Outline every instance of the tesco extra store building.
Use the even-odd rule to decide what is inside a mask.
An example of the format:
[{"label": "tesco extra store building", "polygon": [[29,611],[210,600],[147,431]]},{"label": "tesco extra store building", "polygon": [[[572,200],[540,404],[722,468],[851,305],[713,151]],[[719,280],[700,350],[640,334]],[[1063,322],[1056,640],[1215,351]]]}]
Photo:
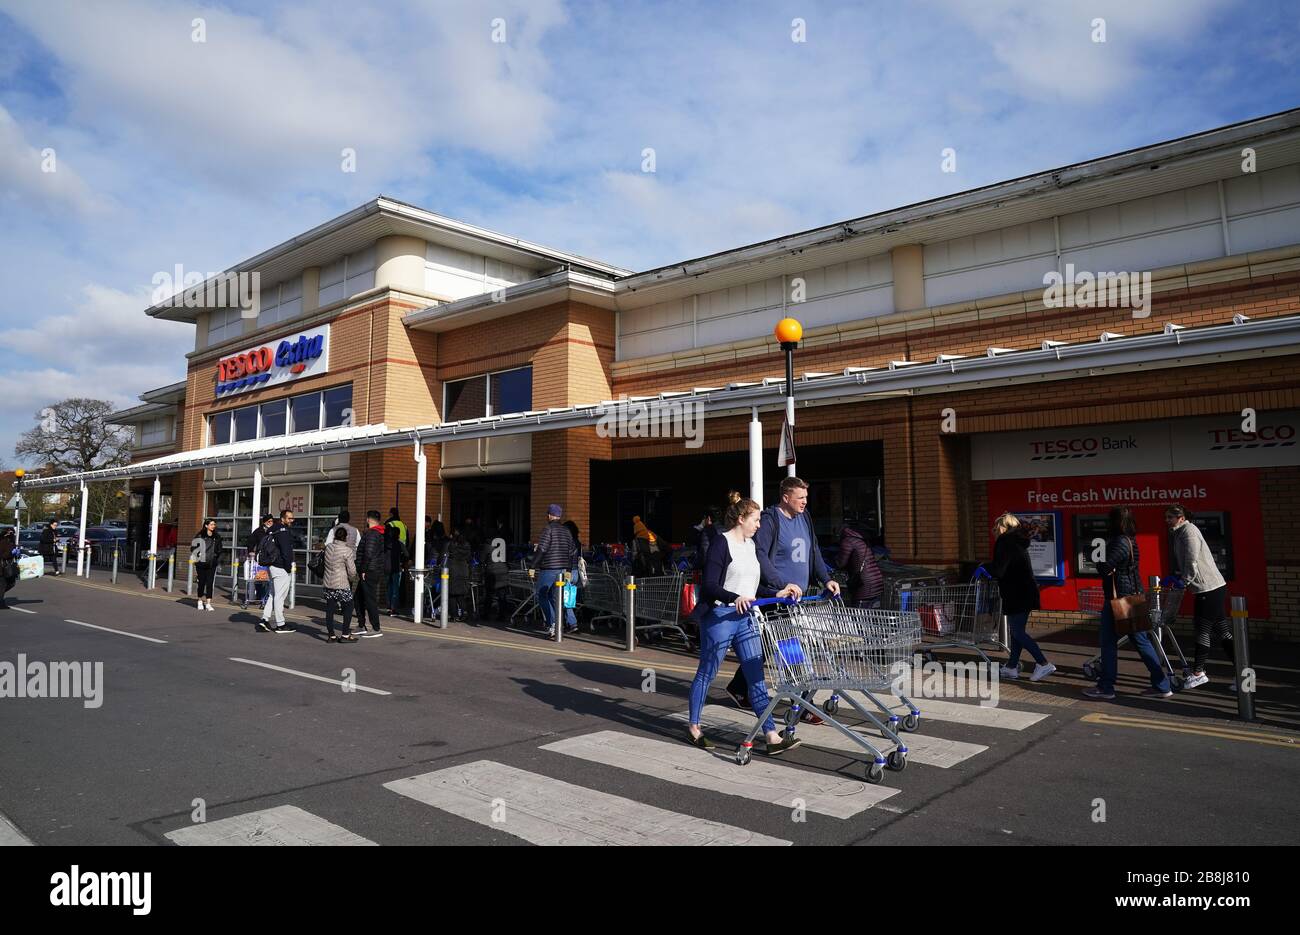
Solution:
[{"label": "tesco extra store building", "polygon": [[1251,618],[1269,618],[1272,601],[1289,602],[1294,569],[1270,563],[1270,513],[1291,508],[1271,499],[1273,476],[1279,474],[1279,491],[1300,460],[1297,438],[1300,412],[1260,412],[1251,426],[1248,412],[1239,417],[1219,416],[977,435],[972,440],[972,480],[985,482],[987,524],[1006,510],[1041,520],[1046,531],[1030,550],[1045,610],[1077,611],[1079,590],[1102,584],[1093,561],[1099,539],[1104,542],[1108,510],[1125,505],[1135,512],[1143,578],[1171,571],[1171,548],[1163,510],[1175,502],[1185,507],[1211,547],[1231,595],[1246,597]]}]

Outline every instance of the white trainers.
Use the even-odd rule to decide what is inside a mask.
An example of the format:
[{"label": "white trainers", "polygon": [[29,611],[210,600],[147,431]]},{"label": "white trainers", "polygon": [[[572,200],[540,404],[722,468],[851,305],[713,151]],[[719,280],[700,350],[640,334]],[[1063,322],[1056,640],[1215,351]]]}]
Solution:
[{"label": "white trainers", "polygon": [[1184,689],[1192,689],[1206,684],[1210,681],[1204,672],[1199,673],[1195,673],[1186,680],[1184,684]]},{"label": "white trainers", "polygon": [[214,612],[215,609],[211,601],[208,601],[206,607],[209,612]]},{"label": "white trainers", "polygon": [[1030,682],[1037,682],[1053,674],[1056,670],[1055,665],[1049,662],[1044,664],[1036,665],[1030,677]]},{"label": "white trainers", "polygon": [[1003,664],[999,669],[1000,678],[1004,680],[1017,680],[1019,677],[1019,667],[1011,667]]}]

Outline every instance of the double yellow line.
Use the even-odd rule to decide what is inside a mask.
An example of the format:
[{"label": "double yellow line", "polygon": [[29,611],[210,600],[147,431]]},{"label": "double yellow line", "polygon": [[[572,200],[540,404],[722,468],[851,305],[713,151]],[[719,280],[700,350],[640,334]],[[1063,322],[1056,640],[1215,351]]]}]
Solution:
[{"label": "double yellow line", "polygon": [[1087,723],[1173,732],[1234,741],[1248,742],[1300,750],[1300,738],[1285,735],[1219,725],[1206,725],[1186,724],[1154,719],[1098,713],[1092,713],[1081,718],[1081,722]]}]

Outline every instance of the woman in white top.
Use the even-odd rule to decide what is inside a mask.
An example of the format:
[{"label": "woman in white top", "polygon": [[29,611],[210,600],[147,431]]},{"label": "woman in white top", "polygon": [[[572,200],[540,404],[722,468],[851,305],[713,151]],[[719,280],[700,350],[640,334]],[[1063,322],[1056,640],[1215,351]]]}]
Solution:
[{"label": "woman in white top", "polygon": [[[787,597],[794,592],[788,587],[777,593],[761,584],[761,573],[752,539],[760,524],[761,509],[754,500],[742,499],[728,506],[725,524],[727,531],[713,540],[704,566],[696,615],[700,631],[700,661],[690,692],[689,723],[689,742],[706,750],[714,746],[701,732],[700,717],[709,688],[730,648],[735,650],[747,678],[750,704],[756,715],[761,717],[768,704],[768,693],[763,677],[763,655],[761,638],[749,610],[756,597]],[[783,739],[770,715],[763,725],[768,755],[778,754],[797,745],[798,739]]]}]

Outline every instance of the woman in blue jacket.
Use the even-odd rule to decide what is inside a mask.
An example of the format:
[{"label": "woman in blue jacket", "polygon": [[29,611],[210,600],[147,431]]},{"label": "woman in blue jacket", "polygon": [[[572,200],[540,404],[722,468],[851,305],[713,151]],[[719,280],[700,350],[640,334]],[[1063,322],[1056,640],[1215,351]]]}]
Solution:
[{"label": "woman in blue jacket", "polygon": [[[714,746],[703,734],[700,725],[701,714],[709,688],[729,648],[734,648],[747,678],[750,706],[760,718],[770,701],[763,676],[763,655],[761,638],[749,608],[757,597],[788,597],[794,592],[789,586],[778,592],[763,586],[753,538],[760,524],[761,510],[754,500],[742,499],[728,506],[726,520],[727,531],[713,539],[705,564],[700,589],[700,602],[694,615],[700,626],[700,661],[690,692],[689,721],[689,743],[706,750]],[[763,725],[767,755],[780,754],[800,743],[796,738],[785,739],[776,731],[774,720],[768,715]]]}]

